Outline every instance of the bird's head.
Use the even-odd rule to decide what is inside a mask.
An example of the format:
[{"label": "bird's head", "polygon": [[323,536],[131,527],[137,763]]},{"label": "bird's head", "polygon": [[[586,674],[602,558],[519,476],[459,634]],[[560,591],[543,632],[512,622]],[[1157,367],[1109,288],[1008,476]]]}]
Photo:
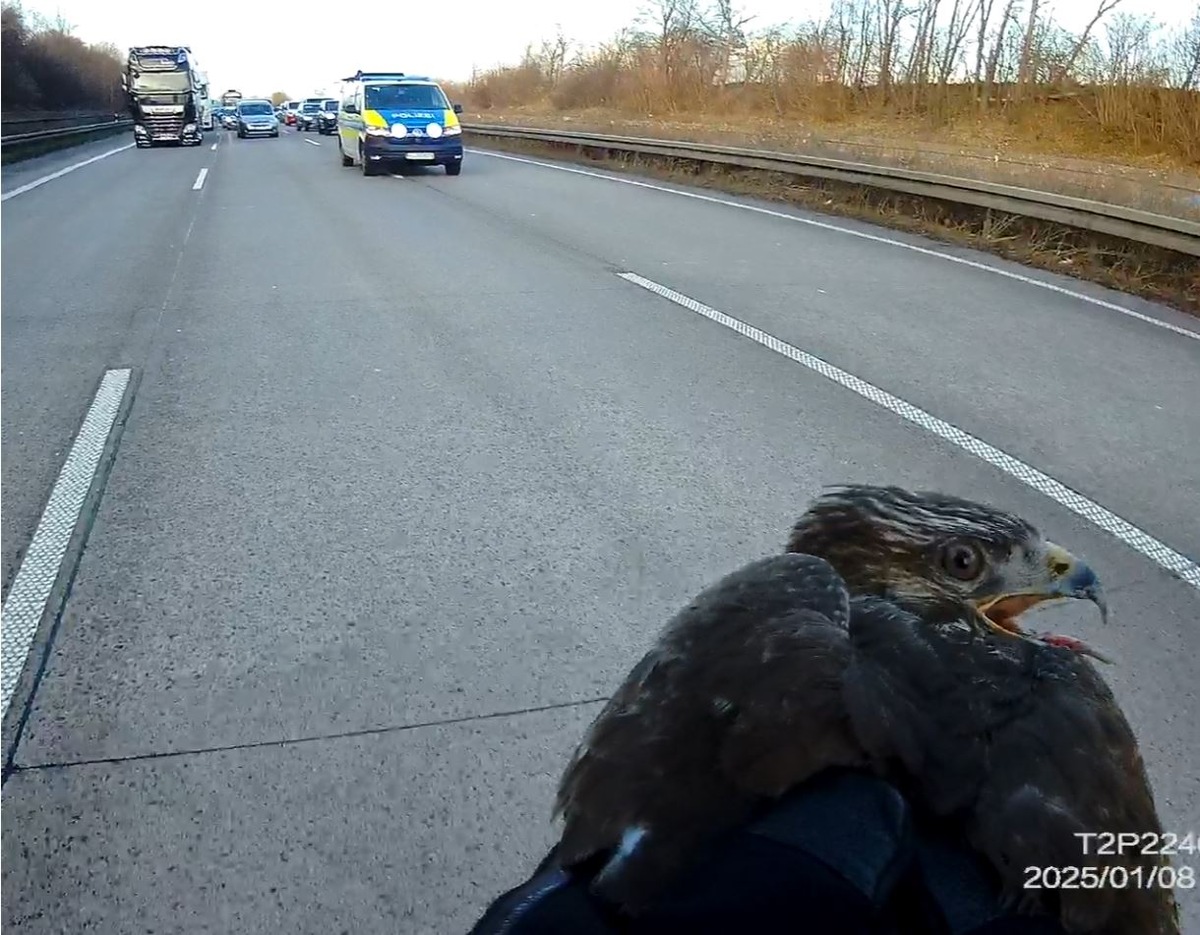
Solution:
[{"label": "bird's head", "polygon": [[967,622],[978,632],[1058,646],[1105,659],[1083,641],[1071,637],[1027,632],[1017,622],[1021,614],[1042,603],[1071,598],[1093,601],[1106,621],[1107,608],[1099,580],[1090,567],[1065,549],[1045,539],[1035,527],[1018,516],[980,503],[934,492],[916,492],[894,487],[851,485],[832,488],[816,500],[793,527],[787,551],[813,554],[827,560],[846,581],[852,594],[872,594],[889,598],[922,616],[943,619],[946,615],[922,612],[957,605],[966,612],[953,615],[953,623]]}]

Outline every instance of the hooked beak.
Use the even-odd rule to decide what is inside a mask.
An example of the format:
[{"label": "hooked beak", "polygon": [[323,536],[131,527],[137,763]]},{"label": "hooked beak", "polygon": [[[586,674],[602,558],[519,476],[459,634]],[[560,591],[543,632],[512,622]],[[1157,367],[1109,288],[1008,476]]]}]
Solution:
[{"label": "hooked beak", "polygon": [[1011,637],[1022,638],[1070,649],[1094,656],[1106,662],[1111,661],[1080,640],[1064,636],[1028,633],[1019,626],[1016,619],[1035,606],[1052,601],[1067,599],[1082,599],[1094,603],[1100,611],[1102,625],[1108,622],[1108,606],[1098,578],[1090,566],[1057,544],[1046,542],[1040,568],[1024,588],[988,597],[977,603],[978,610],[989,627],[995,632]]}]

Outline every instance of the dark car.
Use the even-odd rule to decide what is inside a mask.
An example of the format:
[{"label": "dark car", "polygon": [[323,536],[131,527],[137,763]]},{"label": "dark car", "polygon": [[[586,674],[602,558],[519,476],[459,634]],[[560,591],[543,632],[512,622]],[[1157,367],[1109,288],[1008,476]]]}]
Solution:
[{"label": "dark car", "polygon": [[330,98],[322,101],[316,115],[315,127],[321,135],[331,135],[336,131],[339,102],[335,99]]},{"label": "dark car", "polygon": [[322,99],[318,98],[314,99],[306,99],[301,105],[296,114],[296,126],[297,130],[302,131],[314,129],[316,125],[316,117],[321,107]]},{"label": "dark car", "polygon": [[255,135],[262,135],[276,137],[280,136],[279,121],[275,114],[273,106],[269,100],[244,100],[237,105],[237,136],[242,139]]}]

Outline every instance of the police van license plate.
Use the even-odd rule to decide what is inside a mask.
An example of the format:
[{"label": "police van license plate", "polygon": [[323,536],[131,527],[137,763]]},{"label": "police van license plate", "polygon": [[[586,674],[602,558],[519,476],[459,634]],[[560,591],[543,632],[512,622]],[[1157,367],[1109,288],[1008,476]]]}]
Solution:
[{"label": "police van license plate", "polygon": [[434,154],[430,153],[410,153],[406,155],[407,160],[422,161],[426,161],[434,159]]}]

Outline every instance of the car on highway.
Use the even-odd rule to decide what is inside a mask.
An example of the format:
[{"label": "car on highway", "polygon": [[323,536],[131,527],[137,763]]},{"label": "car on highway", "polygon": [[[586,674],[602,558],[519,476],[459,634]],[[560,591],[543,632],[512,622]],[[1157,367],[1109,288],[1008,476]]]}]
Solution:
[{"label": "car on highway", "polygon": [[301,104],[301,101],[289,101],[284,105],[286,112],[284,122],[289,126],[294,126],[296,123],[296,114]]},{"label": "car on highway", "polygon": [[458,119],[463,109],[461,104],[451,104],[439,84],[429,78],[396,73],[359,72],[343,81],[344,93],[337,116],[339,149],[342,166],[358,165],[364,175],[375,175],[389,166],[439,165],[444,167],[447,175],[457,176],[461,173],[463,161],[462,128]]},{"label": "car on highway", "polygon": [[224,129],[237,130],[237,113],[235,108],[229,107],[227,108],[222,108],[221,115],[221,125]]},{"label": "car on highway", "polygon": [[237,137],[243,139],[256,135],[276,137],[280,135],[279,121],[269,100],[261,99],[248,99],[240,102],[237,107]]},{"label": "car on highway", "polygon": [[322,101],[316,114],[315,127],[321,135],[331,135],[335,132],[337,124],[337,114],[339,103],[336,99],[330,98]]},{"label": "car on highway", "polygon": [[305,99],[296,113],[296,127],[298,131],[304,131],[316,129],[316,117],[321,108],[324,98],[314,97]]}]

